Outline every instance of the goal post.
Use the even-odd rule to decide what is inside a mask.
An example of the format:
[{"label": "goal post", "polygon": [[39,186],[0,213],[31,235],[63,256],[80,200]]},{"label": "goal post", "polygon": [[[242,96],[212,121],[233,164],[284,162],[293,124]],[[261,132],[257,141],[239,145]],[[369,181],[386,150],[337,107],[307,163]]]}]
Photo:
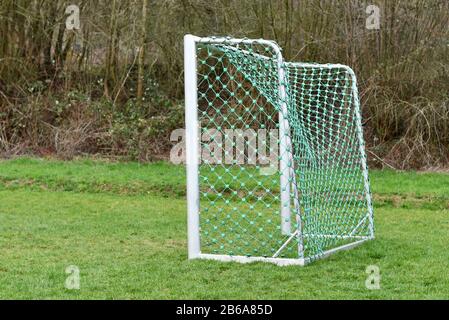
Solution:
[{"label": "goal post", "polygon": [[259,39],[238,39],[218,37],[202,38],[187,34],[184,39],[184,64],[186,116],[186,150],[188,229],[188,254],[190,259],[199,258],[243,262],[264,261],[284,265],[302,265],[340,250],[350,248],[374,237],[373,216],[355,76],[350,68],[339,65],[326,65],[284,62],[280,49],[275,42]]},{"label": "goal post", "polygon": [[184,65],[185,87],[185,103],[186,107],[185,116],[185,123],[186,129],[185,133],[186,149],[186,168],[187,184],[188,228],[188,256],[190,260],[198,257],[200,253],[199,216],[199,187],[198,176],[199,154],[199,136],[198,131],[199,125],[198,121],[197,98],[197,72],[196,49],[196,42],[198,38],[191,35],[186,35],[184,39]]}]

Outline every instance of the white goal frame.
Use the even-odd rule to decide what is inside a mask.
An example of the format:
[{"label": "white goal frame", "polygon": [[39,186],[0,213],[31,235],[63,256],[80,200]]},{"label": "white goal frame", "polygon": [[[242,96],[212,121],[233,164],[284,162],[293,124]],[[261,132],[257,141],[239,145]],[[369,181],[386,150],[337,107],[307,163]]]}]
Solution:
[{"label": "white goal frame", "polygon": [[[368,206],[368,213],[366,217],[369,221],[369,226],[371,235],[366,237],[354,237],[355,241],[323,252],[319,257],[310,257],[304,258],[301,245],[298,246],[298,258],[277,258],[276,254],[272,257],[267,257],[212,254],[201,253],[200,240],[200,225],[199,217],[200,209],[199,164],[200,146],[198,112],[197,61],[197,43],[218,44],[225,43],[229,44],[254,43],[265,45],[271,48],[276,55],[280,80],[285,78],[283,65],[285,63],[280,49],[276,43],[272,41],[259,39],[236,39],[220,37],[199,37],[189,34],[184,36],[184,66],[185,88],[185,130],[187,189],[187,207],[188,259],[206,259],[230,262],[248,263],[253,262],[268,262],[281,266],[296,265],[303,266],[317,259],[325,258],[336,252],[353,248],[369,240],[374,239],[374,230],[373,213],[370,192],[368,175],[365,156],[361,158],[366,195]],[[291,236],[284,245],[291,241],[295,237],[301,238],[308,235],[301,235],[301,216],[297,217],[299,228],[292,233],[290,221],[292,214],[290,204],[291,200],[290,193],[295,186],[288,183],[290,178],[295,179],[295,175],[289,170],[288,164],[289,160],[283,156],[279,163],[279,172],[290,172],[290,175],[281,175],[281,185],[286,186],[280,193],[281,211],[281,227],[282,233]],[[286,133],[290,131],[288,121],[284,116],[287,112],[287,104],[283,102],[281,106],[282,110],[279,114],[279,136],[283,137],[285,133],[286,139],[280,139],[279,148],[280,154],[289,154],[289,159],[293,159],[290,137]],[[361,128],[361,114],[357,111],[356,116],[358,123],[358,136],[361,154],[364,155],[363,134]],[[338,64],[328,64],[329,68],[337,67],[346,69],[353,78],[353,90],[357,91],[355,74],[349,67]],[[280,98],[285,101],[286,89],[281,80],[278,85]],[[318,66],[318,64],[308,63],[300,63],[286,62],[296,66]],[[358,94],[353,102],[359,107]],[[300,200],[296,198],[294,202]]]}]

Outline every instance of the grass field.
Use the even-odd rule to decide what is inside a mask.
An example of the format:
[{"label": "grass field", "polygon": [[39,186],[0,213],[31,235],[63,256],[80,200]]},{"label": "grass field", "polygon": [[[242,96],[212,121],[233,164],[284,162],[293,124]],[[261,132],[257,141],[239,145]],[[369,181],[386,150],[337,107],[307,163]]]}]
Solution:
[{"label": "grass field", "polygon": [[[186,252],[185,168],[162,163],[140,165],[136,163],[111,163],[88,160],[65,162],[24,158],[0,162],[0,298],[112,299],[129,298],[162,299],[308,299],[327,298],[364,299],[449,298],[449,174],[382,171],[371,171],[371,178],[375,209],[376,239],[350,251],[339,253],[327,259],[315,262],[305,267],[281,267],[260,263],[245,265],[207,261],[188,261]],[[381,290],[368,290],[365,286],[367,265],[377,265],[381,272]],[[81,290],[68,290],[64,286],[67,275],[65,270],[71,264],[80,268]]]}]

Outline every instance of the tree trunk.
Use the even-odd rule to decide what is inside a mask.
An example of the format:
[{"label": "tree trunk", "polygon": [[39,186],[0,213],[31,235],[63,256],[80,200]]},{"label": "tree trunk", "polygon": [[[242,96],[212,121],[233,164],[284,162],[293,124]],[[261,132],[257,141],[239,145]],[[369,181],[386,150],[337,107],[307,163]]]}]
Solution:
[{"label": "tree trunk", "polygon": [[141,35],[139,52],[138,61],[138,69],[137,92],[137,104],[140,105],[142,101],[143,95],[144,68],[145,60],[145,49],[146,31],[147,9],[147,0],[142,0],[142,10],[141,31]]},{"label": "tree trunk", "polygon": [[112,0],[112,8],[110,24],[110,29],[109,27],[110,35],[105,69],[104,90],[104,95],[110,99],[111,95],[111,88],[114,77],[113,65],[114,61],[115,45],[116,40],[117,12],[116,13],[117,2],[116,0]]}]

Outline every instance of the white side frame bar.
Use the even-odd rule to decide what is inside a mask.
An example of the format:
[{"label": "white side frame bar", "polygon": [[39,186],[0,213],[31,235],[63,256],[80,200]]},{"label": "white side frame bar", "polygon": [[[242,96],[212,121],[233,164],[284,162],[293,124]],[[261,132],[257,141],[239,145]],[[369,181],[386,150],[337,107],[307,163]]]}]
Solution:
[{"label": "white side frame bar", "polygon": [[199,183],[198,179],[199,153],[199,136],[198,132],[199,126],[198,122],[197,101],[197,70],[196,47],[196,42],[200,38],[187,34],[184,38],[184,65],[185,87],[185,124],[186,128],[185,132],[186,154],[187,182],[188,231],[188,259],[194,259],[200,257],[199,209]]},{"label": "white side frame bar", "polygon": [[364,178],[364,182],[366,197],[367,206],[368,210],[367,214],[369,221],[369,226],[370,238],[374,240],[374,216],[371,195],[370,187],[369,182],[369,178],[367,166],[365,148],[362,129],[362,124],[360,110],[360,104],[357,83],[357,79],[354,71],[350,67],[346,66],[346,69],[351,76],[352,80],[352,90],[355,108],[355,113],[357,124],[356,126],[359,143],[359,149],[361,160],[361,164]]}]

